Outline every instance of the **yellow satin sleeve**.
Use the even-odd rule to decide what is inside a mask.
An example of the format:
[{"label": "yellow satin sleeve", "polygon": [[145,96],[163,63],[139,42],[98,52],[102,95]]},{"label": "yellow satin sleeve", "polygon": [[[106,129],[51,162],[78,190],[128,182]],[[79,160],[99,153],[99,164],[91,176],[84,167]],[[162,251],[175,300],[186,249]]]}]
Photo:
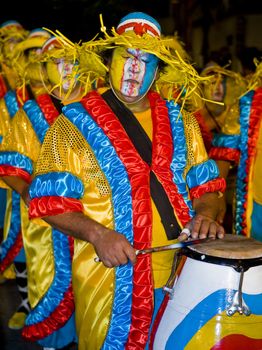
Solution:
[{"label": "yellow satin sleeve", "polygon": [[[3,97],[1,100],[0,98],[0,111],[1,117],[0,130],[0,134],[3,138],[6,135],[9,129],[10,125],[10,117],[5,101]],[[0,145],[0,150],[1,148],[1,143]]]},{"label": "yellow satin sleeve", "polygon": [[[36,166],[36,175],[57,171],[60,172],[70,172],[81,179],[85,189],[84,195],[81,199],[84,209],[84,213],[89,217],[112,229],[114,228],[114,220],[113,216],[111,191],[108,183],[91,149],[84,138],[73,124],[68,121],[62,114],[47,132]],[[87,342],[89,348],[101,348],[105,337],[110,318],[114,292],[114,269],[105,268],[102,264],[98,264],[94,262],[96,254],[92,245],[76,238],[74,246],[73,269],[73,284],[76,303],[76,322],[77,332],[79,336],[79,348],[85,348],[84,342]],[[97,334],[102,335],[97,339]],[[102,312],[100,305],[103,305]]]},{"label": "yellow satin sleeve", "polygon": [[2,144],[1,151],[12,151],[17,152],[26,156],[30,158],[34,162],[36,161],[39,154],[41,145],[31,123],[23,109],[19,109],[13,118],[8,132],[4,138]]}]

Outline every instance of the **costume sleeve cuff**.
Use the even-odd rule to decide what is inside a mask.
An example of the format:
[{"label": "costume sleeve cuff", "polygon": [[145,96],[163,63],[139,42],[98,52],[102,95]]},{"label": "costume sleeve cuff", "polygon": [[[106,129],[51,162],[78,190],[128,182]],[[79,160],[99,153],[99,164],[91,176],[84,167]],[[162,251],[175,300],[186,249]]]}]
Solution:
[{"label": "costume sleeve cuff", "polygon": [[40,217],[52,216],[69,212],[83,212],[83,206],[81,201],[77,199],[73,198],[62,197],[54,196],[46,196],[48,197],[35,198],[30,201],[29,210],[29,218],[32,219]]},{"label": "costume sleeve cuff", "polygon": [[209,153],[209,158],[211,158],[215,160],[222,160],[232,162],[238,164],[240,157],[240,152],[238,149],[224,148],[216,147],[212,147]]},{"label": "costume sleeve cuff", "polygon": [[20,168],[15,167],[10,165],[0,165],[0,177],[7,176],[16,176],[21,178],[29,184],[30,184],[32,180],[31,175],[24,170]]},{"label": "costume sleeve cuff", "polygon": [[213,192],[224,192],[226,188],[226,182],[224,178],[218,178],[207,182],[207,183],[201,185],[193,188],[190,191],[190,195],[192,199],[201,197],[204,193]]}]

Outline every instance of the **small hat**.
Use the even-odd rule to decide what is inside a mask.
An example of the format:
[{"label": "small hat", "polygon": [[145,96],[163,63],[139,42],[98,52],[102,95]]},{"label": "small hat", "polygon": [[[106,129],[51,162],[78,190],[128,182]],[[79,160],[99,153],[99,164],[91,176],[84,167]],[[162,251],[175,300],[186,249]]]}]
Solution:
[{"label": "small hat", "polygon": [[137,35],[141,35],[141,36],[146,33],[150,34],[152,36],[160,37],[161,33],[161,27],[159,23],[152,17],[142,12],[132,12],[121,19],[119,24],[118,25],[116,30],[118,34],[123,34],[124,32],[131,31],[129,30],[134,31]]}]

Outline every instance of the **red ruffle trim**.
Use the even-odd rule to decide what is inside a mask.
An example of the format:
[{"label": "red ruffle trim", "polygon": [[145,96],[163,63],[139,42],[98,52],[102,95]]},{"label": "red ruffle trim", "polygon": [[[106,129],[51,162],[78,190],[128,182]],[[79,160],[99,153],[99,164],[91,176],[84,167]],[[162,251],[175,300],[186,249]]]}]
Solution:
[{"label": "red ruffle trim", "polygon": [[[118,119],[110,108],[98,93],[93,91],[80,101],[84,107],[109,138],[122,162],[127,170],[132,190],[133,219],[134,227],[134,248],[141,249],[151,246],[152,217],[151,216],[151,205],[148,180],[149,178],[149,167],[141,159]],[[138,257],[137,262],[134,267],[133,278],[132,320],[128,339],[125,348],[130,349],[143,350],[147,342],[153,309],[153,287],[151,265],[151,256],[146,256],[142,258]],[[143,210],[140,209],[143,204]]]},{"label": "red ruffle trim", "polygon": [[215,160],[222,160],[232,162],[236,164],[240,163],[239,162],[240,156],[240,151],[236,149],[226,148],[227,147],[222,148],[218,147],[212,147],[209,152],[209,158],[211,158]]},{"label": "red ruffle trim", "polygon": [[24,327],[22,331],[22,337],[29,341],[37,341],[42,339],[50,335],[54,332],[63,327],[72,315],[75,309],[74,299],[73,295],[72,286],[72,282],[67,290],[64,294],[64,298],[55,310],[43,321],[36,324]]},{"label": "red ruffle trim", "polygon": [[29,210],[29,217],[30,219],[49,216],[52,216],[69,212],[83,212],[83,207],[82,203],[78,200],[74,198],[61,197],[57,196],[47,196],[39,198],[35,198],[30,201]]},{"label": "red ruffle trim", "polygon": [[9,250],[7,254],[0,264],[0,273],[3,273],[13,262],[15,258],[19,253],[23,246],[22,233],[21,235],[21,231],[17,236],[17,237],[15,242]]},{"label": "red ruffle trim", "polygon": [[16,176],[21,178],[26,182],[29,184],[31,183],[32,179],[30,174],[23,170],[19,168],[13,166],[7,165],[0,165],[0,177],[7,176]]},{"label": "red ruffle trim", "polygon": [[3,98],[6,93],[7,93],[7,89],[6,84],[3,77],[1,75],[0,78],[0,98]]},{"label": "red ruffle trim", "polygon": [[44,114],[45,118],[49,125],[52,125],[53,123],[59,115],[60,114],[53,103],[51,97],[47,94],[43,94],[39,96],[36,99],[39,106]]},{"label": "red ruffle trim", "polygon": [[202,196],[204,194],[208,192],[224,192],[226,188],[226,182],[224,178],[216,178],[218,179],[214,179],[202,185],[198,186],[195,187],[190,190],[190,194],[191,198],[198,198]]}]

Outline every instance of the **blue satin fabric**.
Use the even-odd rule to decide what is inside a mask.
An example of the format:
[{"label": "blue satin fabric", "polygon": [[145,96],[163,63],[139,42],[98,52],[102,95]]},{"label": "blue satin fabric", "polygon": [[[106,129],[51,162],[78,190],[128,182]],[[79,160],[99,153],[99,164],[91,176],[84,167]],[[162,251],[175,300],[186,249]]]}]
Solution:
[{"label": "blue satin fabric", "polygon": [[19,106],[17,100],[16,92],[11,90],[7,92],[4,97],[7,109],[8,109],[8,112],[11,118],[13,118],[16,113],[19,109]]},{"label": "blue satin fabric", "polygon": [[[112,190],[112,197],[114,214],[115,230],[124,234],[131,244],[133,244],[132,207],[131,187],[129,181],[126,171],[114,148],[105,134],[102,129],[98,126],[80,103],[76,103],[63,107],[63,114],[75,125],[85,138],[92,149],[101,168]],[[133,266],[129,263],[115,268],[115,289],[111,319],[106,337],[102,349],[107,349],[114,348],[119,339],[119,346],[125,343],[127,339],[131,322],[132,291],[133,287],[132,279],[133,271]]]},{"label": "blue satin fabric", "polygon": [[219,170],[217,166],[215,161],[211,159],[210,159],[205,162],[201,164],[191,167],[186,176],[188,186],[190,189],[203,184],[218,177],[219,175]]},{"label": "blue satin fabric", "polygon": [[83,196],[84,191],[84,187],[82,181],[77,177],[67,172],[54,172],[40,175],[39,175],[34,179],[30,186],[29,193],[31,199],[39,197],[48,196],[60,196],[79,199]]},{"label": "blue satin fabric", "polygon": [[254,91],[250,91],[250,92],[243,96],[240,100],[240,128],[241,140],[239,145],[240,153],[240,157],[237,175],[236,184],[236,207],[235,226],[236,234],[240,234],[242,229],[242,225],[243,217],[242,216],[245,210],[243,205],[247,201],[245,200],[246,188],[245,190],[247,173],[246,170],[246,164],[248,157],[248,131],[249,127],[251,106],[254,93]]},{"label": "blue satin fabric", "polygon": [[[9,231],[6,239],[2,242],[1,247],[1,253],[0,257],[1,261],[6,257],[10,249],[11,249],[15,242],[18,236],[21,231],[21,227],[20,208],[20,196],[17,192],[13,191],[12,192],[12,196],[11,221]],[[24,259],[16,260],[18,261],[25,262],[25,256]]]},{"label": "blue satin fabric", "polygon": [[42,111],[39,106],[35,100],[29,100],[24,104],[23,108],[27,115],[39,140],[42,145],[46,133],[49,127],[49,124],[48,124]]},{"label": "blue satin fabric", "polygon": [[180,113],[180,106],[172,101],[165,101],[168,108],[168,113],[169,113],[172,132],[174,149],[173,154],[171,165],[171,169],[174,175],[173,180],[177,187],[178,191],[182,196],[185,202],[189,209],[189,214],[192,218],[195,213],[192,206],[192,203],[188,195],[187,186],[183,175],[187,162],[187,145],[186,141],[184,128],[183,117]]},{"label": "blue satin fabric", "polygon": [[262,223],[262,205],[257,203],[254,200],[253,202],[253,208],[251,220],[252,222],[251,233],[251,237],[257,240],[262,242],[262,229],[261,231]]},{"label": "blue satin fabric", "polygon": [[234,149],[238,149],[238,148],[240,141],[240,135],[234,135],[218,134],[214,134],[214,136],[212,140],[212,145],[216,147],[222,147]]},{"label": "blue satin fabric", "polygon": [[52,229],[52,234],[54,253],[55,273],[54,278],[50,287],[47,292],[41,300],[33,310],[29,314],[26,320],[26,324],[27,326],[42,322],[55,310],[64,298],[64,294],[68,289],[70,285],[71,279],[71,266],[72,268],[70,250],[68,237],[66,235],[55,229]]},{"label": "blue satin fabric", "polygon": [[0,165],[7,165],[19,168],[25,171],[31,175],[33,172],[33,165],[31,159],[24,155],[20,153],[16,152],[8,151],[4,151],[6,152],[0,152]]}]

